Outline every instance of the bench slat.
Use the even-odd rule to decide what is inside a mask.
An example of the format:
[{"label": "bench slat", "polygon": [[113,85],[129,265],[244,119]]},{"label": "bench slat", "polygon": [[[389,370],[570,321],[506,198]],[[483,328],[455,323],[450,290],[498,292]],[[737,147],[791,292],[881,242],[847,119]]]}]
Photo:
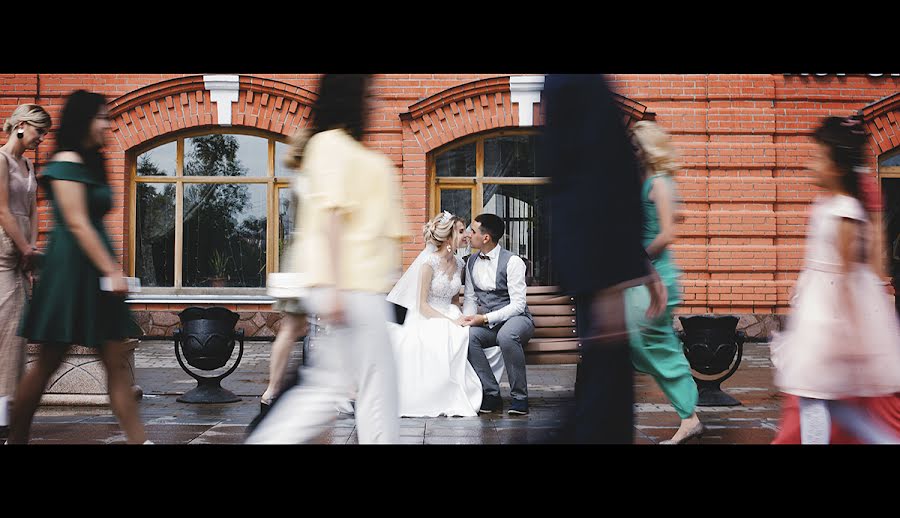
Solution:
[{"label": "bench slat", "polygon": [[529,306],[529,310],[533,316],[555,316],[568,315],[575,316],[575,305],[537,305],[535,306]]},{"label": "bench slat", "polygon": [[577,333],[575,327],[536,327],[534,335],[535,338],[577,338]]},{"label": "bench slat", "polygon": [[526,354],[534,354],[546,352],[580,352],[580,340],[567,340],[549,341],[538,339],[532,339],[525,348]]},{"label": "bench slat", "polygon": [[574,315],[568,316],[534,316],[534,321],[536,328],[547,327],[572,327],[576,325],[576,320]]},{"label": "bench slat", "polygon": [[562,292],[558,286],[527,286],[527,295],[538,294],[559,294]]},{"label": "bench slat", "polygon": [[575,353],[545,353],[543,354],[538,354],[526,355],[526,364],[533,365],[544,365],[551,364],[555,365],[560,364],[576,364],[580,363],[581,354]]},{"label": "bench slat", "polygon": [[574,304],[574,297],[562,295],[530,295],[526,296],[526,302],[528,306],[539,305],[549,305],[570,304]]}]

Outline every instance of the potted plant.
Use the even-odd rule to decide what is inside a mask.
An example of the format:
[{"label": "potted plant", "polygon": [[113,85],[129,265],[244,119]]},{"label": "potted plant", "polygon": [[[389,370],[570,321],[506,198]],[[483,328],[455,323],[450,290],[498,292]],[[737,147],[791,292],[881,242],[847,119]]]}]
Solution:
[{"label": "potted plant", "polygon": [[212,287],[224,287],[225,285],[228,262],[232,259],[217,251],[219,250],[214,250],[209,261],[211,270],[213,275],[209,280]]}]

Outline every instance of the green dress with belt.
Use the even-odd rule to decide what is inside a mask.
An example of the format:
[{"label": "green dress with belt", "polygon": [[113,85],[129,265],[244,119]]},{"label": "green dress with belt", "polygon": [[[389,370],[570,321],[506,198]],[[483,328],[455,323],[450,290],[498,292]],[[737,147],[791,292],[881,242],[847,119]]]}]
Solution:
[{"label": "green dress with belt", "polygon": [[[627,289],[625,293],[626,309],[626,320],[631,348],[632,363],[636,370],[652,375],[683,420],[693,414],[698,398],[697,388],[691,372],[689,363],[684,355],[683,347],[673,328],[673,311],[682,300],[679,279],[682,273],[673,260],[671,252],[667,246],[652,262],[667,290],[668,294],[666,310],[655,319],[647,319],[645,313],[649,305],[649,291],[644,285]],[[642,190],[642,203],[644,210],[643,244],[645,249],[661,231],[655,203],[648,197],[655,178],[668,182],[671,190],[675,189],[674,180],[667,173],[649,177],[644,183]]]},{"label": "green dress with belt", "polygon": [[79,163],[59,161],[50,163],[43,173],[42,181],[53,208],[54,224],[34,288],[32,298],[24,314],[19,334],[34,342],[49,344],[70,344],[99,348],[107,341],[140,335],[141,331],[133,319],[123,297],[99,290],[101,273],[90,260],[66,225],[49,185],[53,180],[68,180],[84,184],[90,221],[111,255],[113,249],[101,219],[112,208],[112,194],[104,174]]}]

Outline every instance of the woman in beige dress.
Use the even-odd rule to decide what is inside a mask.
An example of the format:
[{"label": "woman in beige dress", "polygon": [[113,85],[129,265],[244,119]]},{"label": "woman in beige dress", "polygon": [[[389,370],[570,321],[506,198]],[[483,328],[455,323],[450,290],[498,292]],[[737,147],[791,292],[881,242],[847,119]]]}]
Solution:
[{"label": "woman in beige dress", "polygon": [[27,150],[34,150],[44,139],[51,126],[51,117],[42,107],[32,104],[24,104],[17,107],[2,128],[9,136],[7,141],[0,149],[0,429],[5,430],[8,426],[8,406],[14,396],[15,389],[23,373],[26,343],[24,339],[16,335],[30,280],[29,275],[37,255],[36,241],[37,235],[36,181],[33,164],[24,154]]}]

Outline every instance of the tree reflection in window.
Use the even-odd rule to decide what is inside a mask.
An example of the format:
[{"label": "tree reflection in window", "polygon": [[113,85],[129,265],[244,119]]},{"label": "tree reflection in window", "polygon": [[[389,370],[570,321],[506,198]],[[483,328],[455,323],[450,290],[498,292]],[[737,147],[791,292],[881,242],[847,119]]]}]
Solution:
[{"label": "tree reflection in window", "polygon": [[279,217],[278,240],[278,253],[281,258],[286,247],[290,245],[294,229],[294,219],[297,209],[299,201],[296,196],[291,187],[288,187],[279,189]]},{"label": "tree reflection in window", "polygon": [[[135,248],[137,260],[135,266],[135,273],[145,286],[155,287],[174,286],[175,199],[176,187],[174,183],[138,183],[136,191],[136,224],[137,228]],[[149,154],[138,157],[137,174],[144,176],[167,176],[167,173],[151,160]]]},{"label": "tree reflection in window", "polygon": [[[266,253],[266,184],[217,184],[186,184],[184,191],[184,215],[183,285],[187,287],[214,286],[260,287],[265,285]],[[185,153],[184,176],[248,176],[248,171],[237,156],[240,145],[232,135],[213,134],[192,139],[191,151]]]},{"label": "tree reflection in window", "polygon": [[[531,285],[551,285],[555,282],[550,257],[549,213],[545,205],[548,180],[538,170],[536,155],[542,137],[538,132],[513,130],[480,136],[461,145],[454,145],[435,154],[432,161],[433,187],[440,209],[450,210],[462,215],[475,211],[472,216],[486,212],[498,215],[505,223],[506,233],[500,245],[518,255],[526,262],[526,280]],[[480,200],[481,206],[475,204]]]}]

